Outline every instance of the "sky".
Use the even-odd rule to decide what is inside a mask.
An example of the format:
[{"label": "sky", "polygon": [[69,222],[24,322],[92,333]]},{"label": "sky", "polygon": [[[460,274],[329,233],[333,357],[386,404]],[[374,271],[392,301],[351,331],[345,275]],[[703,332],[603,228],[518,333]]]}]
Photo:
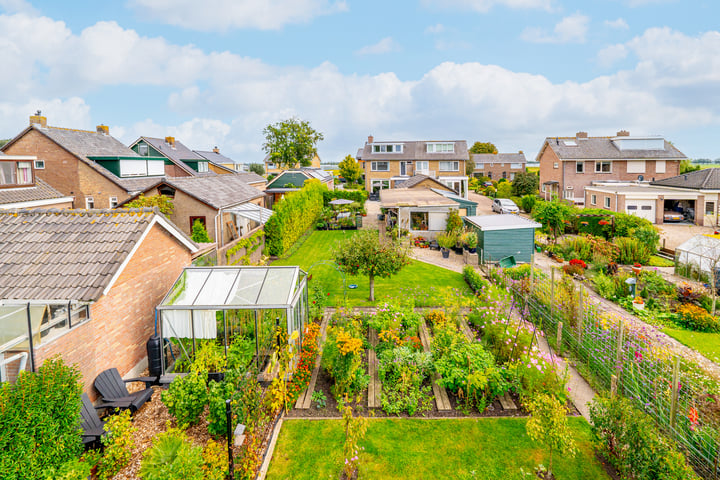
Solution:
[{"label": "sky", "polygon": [[358,150],[371,134],[377,140],[458,140],[493,142],[501,152],[523,151],[533,161],[546,137],[569,136],[584,130],[591,136],[610,136],[625,128],[633,135],[662,135],[690,158],[720,158],[720,3],[715,0],[429,0],[204,0],[50,1],[0,0],[0,138],[12,138],[27,125],[29,115],[40,109],[50,125],[93,130],[99,124],[109,125],[111,134],[128,145],[140,136],[173,136],[191,148],[206,151],[217,145],[221,152],[239,162],[261,162],[264,126],[295,116],[308,122],[325,135],[317,150],[323,161],[336,162]]}]

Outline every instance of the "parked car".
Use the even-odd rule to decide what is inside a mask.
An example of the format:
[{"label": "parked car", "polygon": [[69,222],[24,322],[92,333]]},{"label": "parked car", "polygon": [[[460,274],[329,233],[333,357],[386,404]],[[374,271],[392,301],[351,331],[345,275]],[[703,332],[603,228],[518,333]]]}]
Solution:
[{"label": "parked car", "polygon": [[492,206],[492,211],[503,214],[519,214],[519,208],[512,200],[503,198],[498,198],[493,201]]},{"label": "parked car", "polygon": [[683,214],[678,212],[672,211],[664,211],[664,222],[679,222],[684,220],[685,219]]},{"label": "parked car", "polygon": [[493,186],[493,185],[492,181],[485,181],[484,183],[483,181],[483,186],[487,187],[492,186]]}]

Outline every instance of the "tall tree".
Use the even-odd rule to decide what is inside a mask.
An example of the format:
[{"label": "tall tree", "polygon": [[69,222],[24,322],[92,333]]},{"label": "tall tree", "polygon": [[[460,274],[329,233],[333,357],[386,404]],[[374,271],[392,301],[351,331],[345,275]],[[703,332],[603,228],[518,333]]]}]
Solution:
[{"label": "tall tree", "polygon": [[521,197],[527,195],[537,194],[539,191],[539,176],[531,172],[525,172],[521,173],[517,173],[512,182],[512,195]]},{"label": "tall tree", "polygon": [[363,172],[355,158],[348,154],[338,165],[341,176],[346,179],[350,183],[357,183],[362,176]]},{"label": "tall tree", "polygon": [[265,138],[263,149],[270,157],[271,161],[281,168],[291,169],[296,167],[296,165],[305,166],[311,165],[312,160],[317,151],[316,146],[319,141],[323,140],[323,134],[313,129],[309,122],[292,117],[286,120],[267,126],[263,131]]},{"label": "tall tree", "polygon": [[265,173],[264,167],[263,164],[259,163],[250,163],[248,167],[249,172],[253,172],[259,175],[264,175]]},{"label": "tall tree", "polygon": [[375,277],[389,277],[397,273],[409,263],[408,248],[403,246],[397,241],[388,240],[381,243],[377,231],[371,230],[360,230],[354,235],[339,244],[334,251],[334,260],[343,272],[353,275],[363,274],[369,276],[369,300],[374,302],[374,283]]},{"label": "tall tree", "polygon": [[475,142],[469,150],[470,153],[477,154],[497,154],[498,150],[494,144],[489,142]]},{"label": "tall tree", "polygon": [[688,159],[684,159],[686,160],[682,160],[681,159],[679,172],[682,176],[682,174],[688,173],[699,170],[702,168],[698,165],[693,165],[692,161]]}]

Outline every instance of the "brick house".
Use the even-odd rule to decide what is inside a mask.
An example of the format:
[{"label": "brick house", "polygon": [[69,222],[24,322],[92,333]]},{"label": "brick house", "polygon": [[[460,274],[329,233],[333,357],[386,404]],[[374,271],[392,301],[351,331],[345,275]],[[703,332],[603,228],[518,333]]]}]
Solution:
[{"label": "brick house", "polygon": [[40,167],[44,168],[44,164],[33,156],[9,156],[0,152],[0,209],[29,208],[72,208],[73,197],[63,195],[46,183],[35,176],[35,168]]},{"label": "brick house", "polygon": [[[210,238],[217,242],[219,248],[233,241],[259,226],[259,223],[249,218],[241,207],[246,204],[257,205],[257,211],[263,211],[265,193],[247,184],[250,182],[258,182],[261,177],[254,173],[237,173],[230,175],[210,175],[190,177],[166,177],[147,187],[141,193],[147,197],[163,194],[173,200],[174,211],[168,218],[182,231],[188,235],[192,235],[192,225],[197,220],[204,224]],[[131,202],[137,195],[126,200]]]},{"label": "brick house", "polygon": [[[28,370],[36,369],[47,358],[59,354],[67,363],[78,364],[85,390],[93,399],[92,383],[97,375],[106,368],[117,367],[121,375],[136,374],[146,367],[146,341],[154,333],[155,321],[154,310],[197,250],[197,246],[162,215],[151,209],[123,210],[67,210],[48,209],[0,211],[0,249],[5,253],[0,260],[0,309],[3,327],[0,331],[0,358],[6,362],[0,372],[12,378],[21,364]],[[32,325],[32,334],[28,334],[28,323]],[[20,361],[7,363],[13,357]]]},{"label": "brick house", "polygon": [[521,151],[516,153],[478,154],[470,154],[470,157],[474,164],[473,176],[478,177],[487,177],[493,180],[505,179],[513,181],[517,173],[525,173],[527,162],[524,153]]},{"label": "brick house", "polygon": [[629,131],[618,131],[616,137],[588,137],[587,132],[578,132],[575,137],[547,137],[538,155],[541,194],[549,199],[555,196],[583,205],[585,196],[585,188],[597,181],[654,181],[678,175],[681,161],[686,159],[685,155],[661,136],[630,136]]},{"label": "brick house", "polygon": [[41,180],[65,196],[74,198],[72,203],[74,208],[113,208],[143,187],[156,181],[153,177],[164,175],[162,158],[142,158],[110,135],[108,127],[103,125],[98,126],[96,131],[89,131],[48,126],[46,117],[34,114],[30,119],[30,125],[0,149],[4,153],[11,156],[26,155],[35,157],[32,172],[33,178]]},{"label": "brick house", "polygon": [[357,159],[364,169],[366,190],[376,192],[382,189],[393,188],[417,174],[426,175],[436,179],[463,197],[467,197],[468,185],[468,178],[465,174],[465,167],[469,157],[466,140],[442,141],[388,141],[376,142],[373,136],[369,136],[363,148],[358,151]]}]

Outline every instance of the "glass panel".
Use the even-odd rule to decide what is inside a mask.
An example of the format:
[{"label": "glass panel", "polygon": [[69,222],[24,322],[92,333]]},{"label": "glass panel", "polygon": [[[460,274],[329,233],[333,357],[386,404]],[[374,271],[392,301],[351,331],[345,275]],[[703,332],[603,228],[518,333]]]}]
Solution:
[{"label": "glass panel", "polygon": [[28,184],[32,183],[32,168],[30,162],[18,162],[18,184]]},{"label": "glass panel", "polygon": [[216,270],[211,273],[200,293],[195,301],[195,305],[225,305],[225,303],[231,288],[238,274],[238,269],[226,270]]},{"label": "glass panel", "polygon": [[256,353],[255,310],[227,310],[229,348],[228,349],[228,368],[238,368],[245,369],[248,365],[255,357]]},{"label": "glass panel", "polygon": [[0,185],[16,184],[16,180],[15,176],[16,172],[15,163],[13,162],[0,162]]},{"label": "glass panel", "polygon": [[163,305],[191,305],[205,281],[210,273],[210,270],[185,270],[174,286]]},{"label": "glass panel", "polygon": [[256,302],[268,269],[247,269],[242,270],[231,291],[231,298],[227,302],[228,305],[254,305]]},{"label": "glass panel", "polygon": [[288,268],[284,269],[269,269],[261,292],[257,302],[258,305],[281,304],[287,304],[290,294],[294,287],[293,283],[295,270]]}]

